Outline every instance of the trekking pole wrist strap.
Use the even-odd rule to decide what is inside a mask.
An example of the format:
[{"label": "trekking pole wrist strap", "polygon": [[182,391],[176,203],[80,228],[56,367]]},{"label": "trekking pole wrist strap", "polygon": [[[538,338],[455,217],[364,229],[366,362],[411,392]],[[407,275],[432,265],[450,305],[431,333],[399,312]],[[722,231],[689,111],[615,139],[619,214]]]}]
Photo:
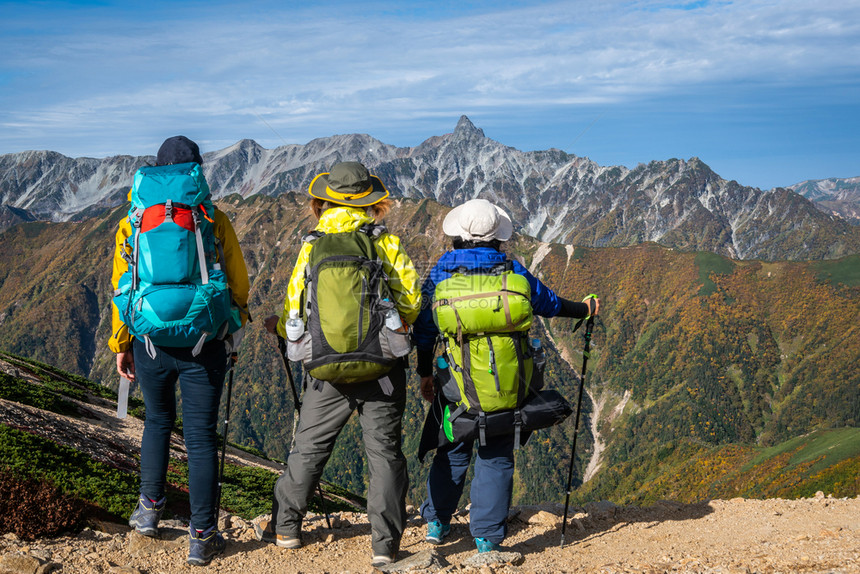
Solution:
[{"label": "trekking pole wrist strap", "polygon": [[592,312],[595,307],[593,300],[598,298],[595,294],[590,294],[583,299],[582,303],[588,307],[588,314],[580,319],[575,325],[572,332],[576,332],[586,321],[589,325],[593,325],[594,320]]}]

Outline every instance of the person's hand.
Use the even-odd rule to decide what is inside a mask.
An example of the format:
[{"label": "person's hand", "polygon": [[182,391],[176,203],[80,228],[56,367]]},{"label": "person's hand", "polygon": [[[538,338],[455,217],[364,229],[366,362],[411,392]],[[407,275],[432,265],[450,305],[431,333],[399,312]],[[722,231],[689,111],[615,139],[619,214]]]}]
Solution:
[{"label": "person's hand", "polygon": [[133,354],[131,350],[127,350],[116,354],[117,370],[119,375],[131,381],[135,381],[135,370]]},{"label": "person's hand", "polygon": [[427,376],[421,377],[420,382],[420,389],[421,395],[423,399],[429,402],[433,402],[435,396],[435,392],[434,377],[431,375]]},{"label": "person's hand", "polygon": [[279,318],[277,315],[272,315],[265,318],[263,324],[266,330],[271,334],[276,334],[276,329]]},{"label": "person's hand", "polygon": [[599,313],[600,302],[599,298],[590,296],[584,299],[583,302],[589,305],[590,311],[590,316],[597,316]]}]

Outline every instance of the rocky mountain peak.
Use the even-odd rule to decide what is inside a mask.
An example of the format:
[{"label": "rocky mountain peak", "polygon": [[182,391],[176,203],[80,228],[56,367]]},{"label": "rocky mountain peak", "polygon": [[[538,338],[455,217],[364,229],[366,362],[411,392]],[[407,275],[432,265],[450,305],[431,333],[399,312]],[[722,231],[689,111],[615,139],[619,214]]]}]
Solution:
[{"label": "rocky mountain peak", "polygon": [[476,127],[466,115],[462,115],[457,124],[454,133],[454,137],[458,139],[464,139],[474,137],[478,137],[482,138],[486,137],[482,129]]},{"label": "rocky mountain peak", "polygon": [[224,149],[204,154],[204,165],[223,160],[226,158],[232,161],[256,161],[265,154],[266,150],[256,142],[250,139],[243,139]]}]

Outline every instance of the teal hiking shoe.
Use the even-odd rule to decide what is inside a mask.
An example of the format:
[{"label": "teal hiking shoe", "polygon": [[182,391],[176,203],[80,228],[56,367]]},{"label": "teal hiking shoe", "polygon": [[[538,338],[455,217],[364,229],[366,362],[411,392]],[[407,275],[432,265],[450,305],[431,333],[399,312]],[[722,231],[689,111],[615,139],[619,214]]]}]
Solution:
[{"label": "teal hiking shoe", "polygon": [[198,566],[204,566],[210,563],[213,557],[225,551],[226,543],[221,535],[214,526],[204,531],[199,531],[190,526],[190,539],[189,552],[187,560],[188,564]]},{"label": "teal hiking shoe", "polygon": [[166,497],[162,497],[159,501],[153,501],[144,495],[140,495],[137,507],[133,512],[129,520],[129,526],[133,527],[137,532],[145,536],[154,537],[158,537],[158,525],[166,504]]},{"label": "teal hiking shoe", "polygon": [[500,551],[501,547],[499,544],[491,542],[485,538],[475,538],[475,542],[477,547],[478,553],[485,553],[493,551]]},{"label": "teal hiking shoe", "polygon": [[440,520],[435,520],[427,523],[427,533],[424,539],[428,542],[435,545],[441,544],[443,539],[449,535],[451,531],[451,524],[443,524]]}]

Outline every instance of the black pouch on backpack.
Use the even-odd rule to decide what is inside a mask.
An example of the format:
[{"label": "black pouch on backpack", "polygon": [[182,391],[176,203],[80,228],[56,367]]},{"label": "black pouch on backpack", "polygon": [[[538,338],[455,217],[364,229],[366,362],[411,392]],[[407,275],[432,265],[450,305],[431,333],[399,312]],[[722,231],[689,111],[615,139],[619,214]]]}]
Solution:
[{"label": "black pouch on backpack", "polygon": [[484,438],[490,438],[514,433],[515,423],[515,414],[513,410],[509,410],[490,413],[484,413],[483,422],[480,416],[474,413],[465,412],[457,413],[452,404],[443,411],[443,419],[438,432],[438,442],[437,447],[479,439],[481,434],[481,424],[484,423]]},{"label": "black pouch on backpack", "polygon": [[[448,404],[445,408],[440,433],[440,444],[444,444],[443,438],[451,443],[477,439],[481,434],[481,426],[484,425],[484,437],[493,437],[515,433],[517,410],[507,410],[481,414],[462,411]],[[549,389],[529,393],[523,405],[518,409],[521,423],[520,432],[523,433],[550,427],[563,422],[573,411],[567,400],[555,390]]]},{"label": "black pouch on backpack", "polygon": [[551,427],[564,421],[573,411],[571,406],[565,398],[558,392],[552,388],[531,393],[520,410],[524,430],[531,431]]}]

